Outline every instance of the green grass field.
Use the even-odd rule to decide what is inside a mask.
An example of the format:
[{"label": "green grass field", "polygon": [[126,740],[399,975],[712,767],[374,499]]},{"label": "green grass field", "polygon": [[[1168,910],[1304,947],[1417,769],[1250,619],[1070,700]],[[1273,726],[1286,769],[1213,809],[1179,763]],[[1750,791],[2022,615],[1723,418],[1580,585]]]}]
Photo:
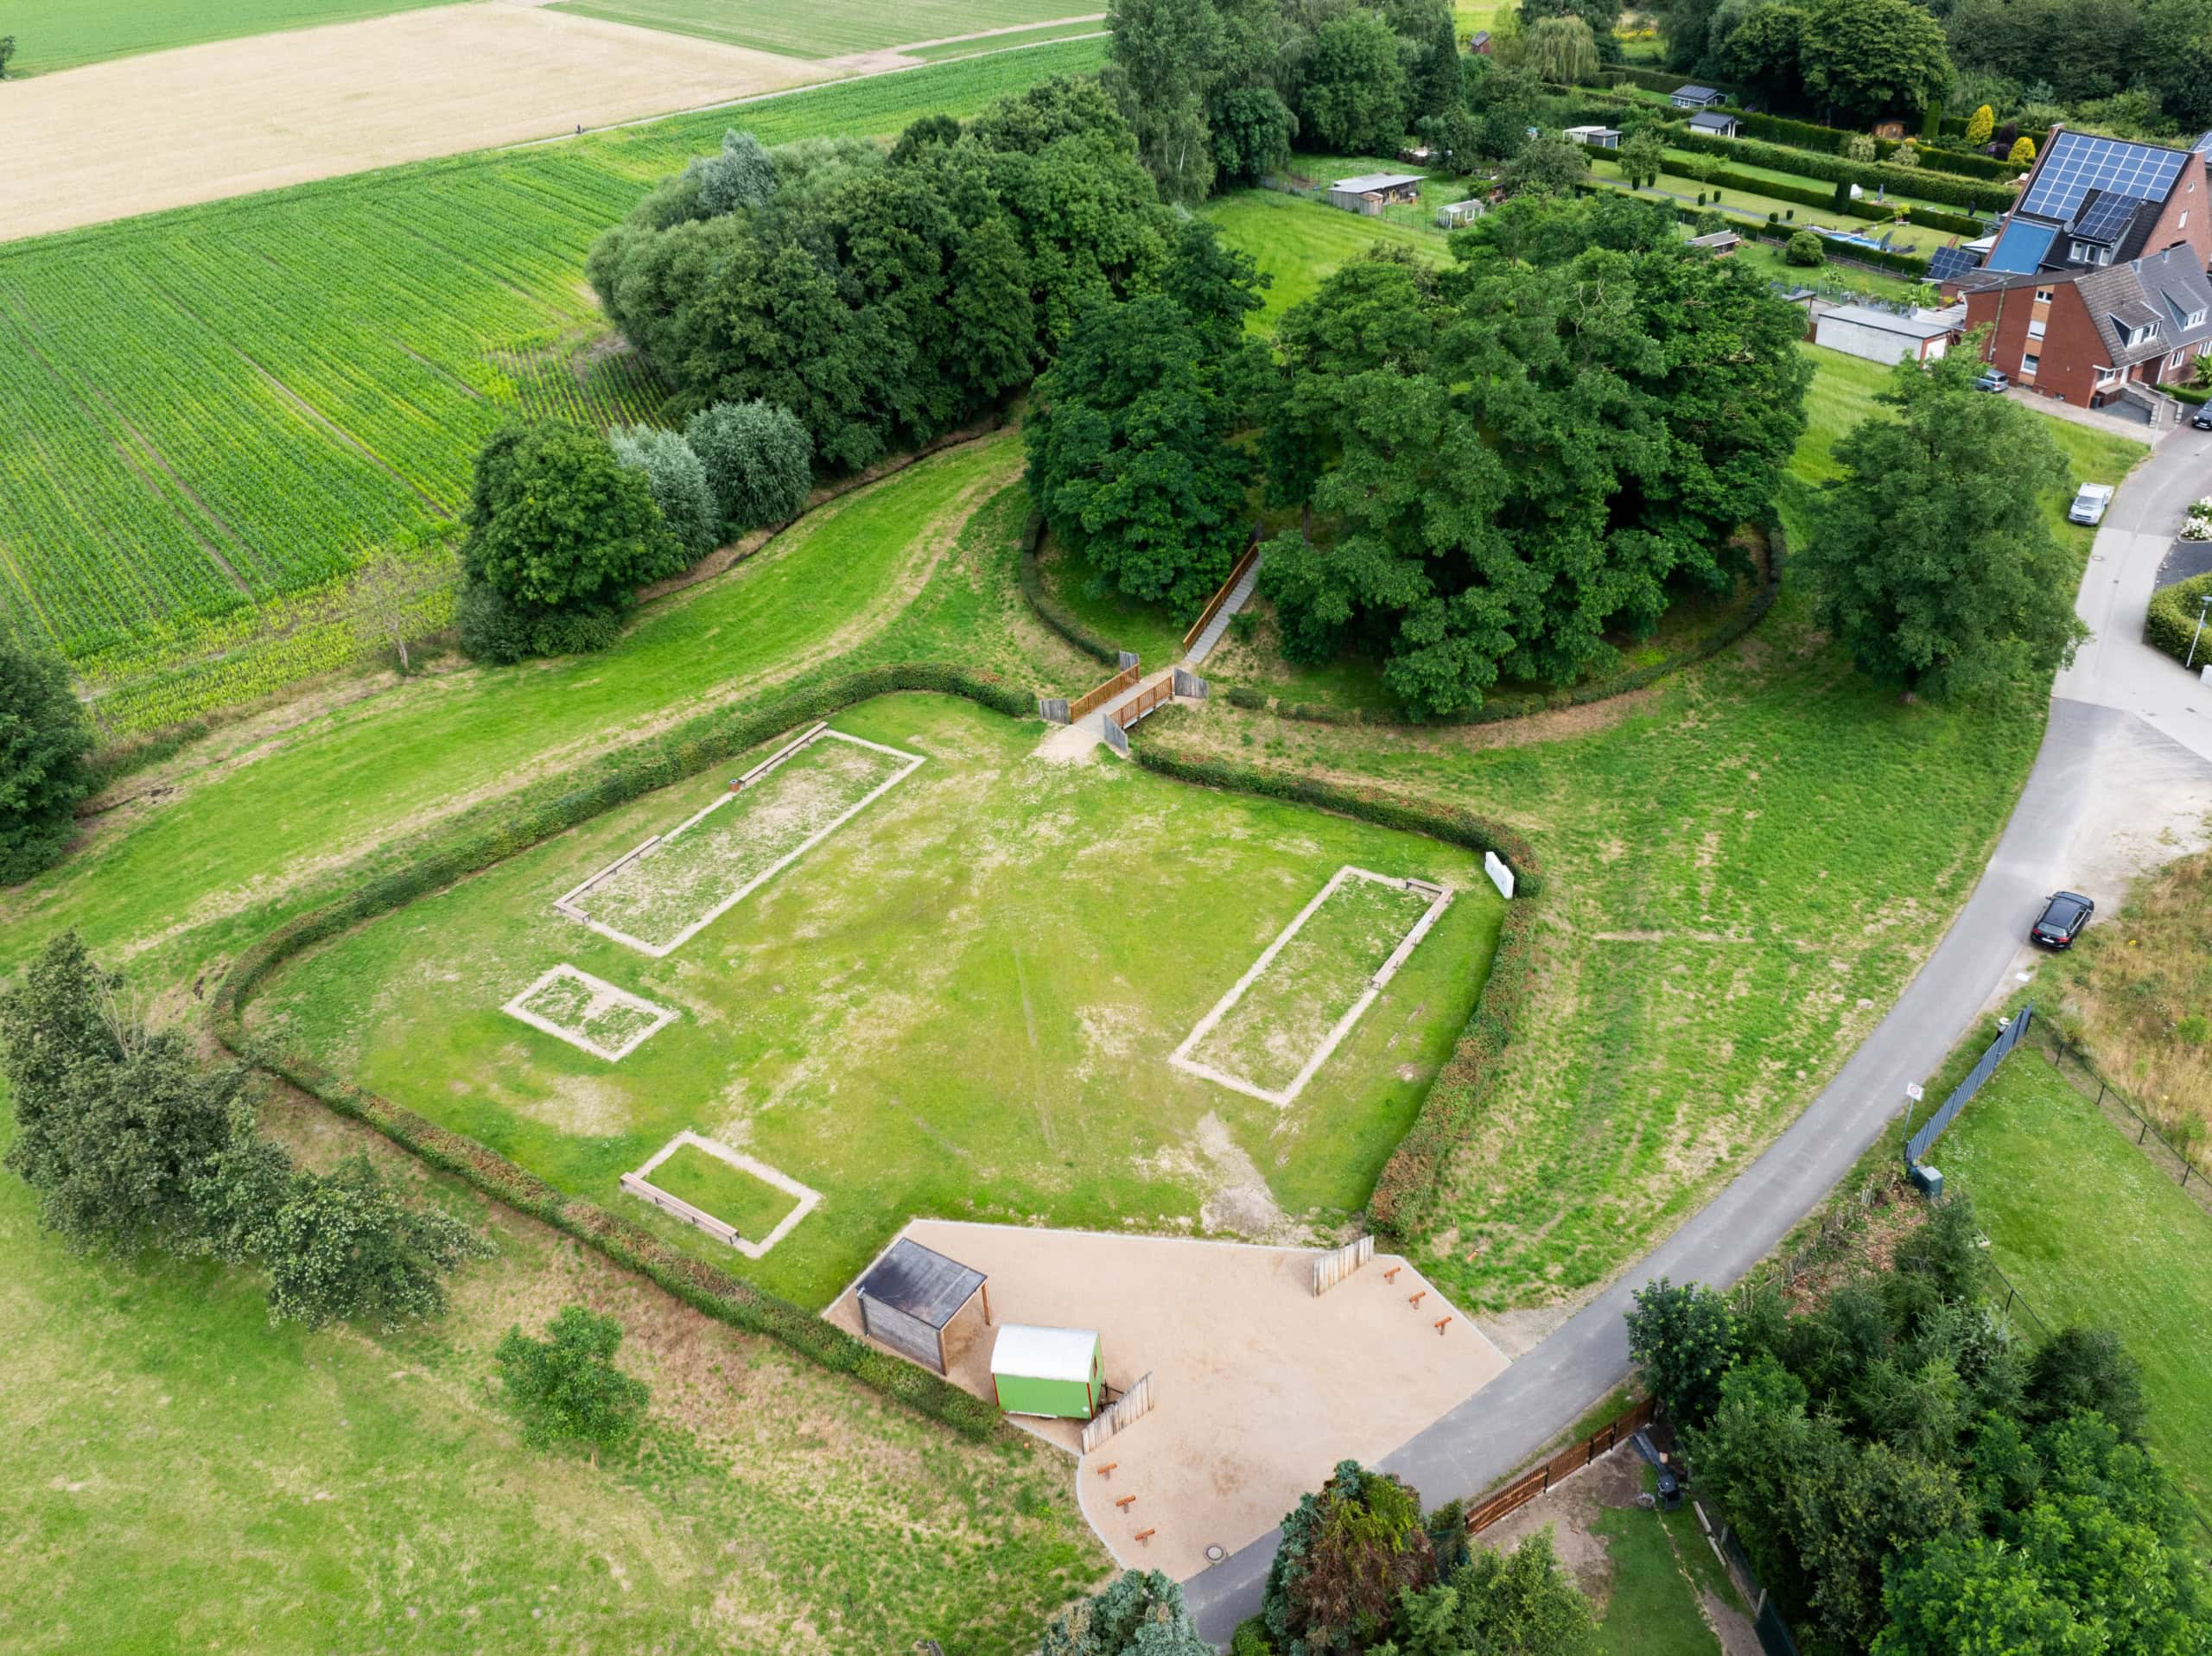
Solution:
[{"label": "green grass field", "polygon": [[1077,41],[804,92],[733,111],[659,122],[563,143],[397,168],[0,247],[0,339],[16,369],[0,378],[0,622],[55,644],[99,692],[95,709],[111,735],[172,722],[358,659],[375,629],[336,597],[345,572],[376,557],[406,556],[417,565],[435,625],[449,591],[451,555],[440,546],[464,499],[474,451],[515,410],[605,422],[642,416],[660,401],[648,378],[583,353],[604,327],[578,272],[588,245],[653,183],[741,124],[771,143],[821,133],[890,134],[929,111],[967,111],[1043,76],[1096,64],[1099,44]]},{"label": "green grass field", "polygon": [[[1872,225],[1857,218],[1731,187],[1720,187],[1673,172],[1662,172],[1655,192],[1671,196],[1683,205],[1696,206],[1700,194],[1719,197],[1716,204],[1722,212],[1763,223],[1770,213],[1783,218],[1795,214],[1794,221],[1802,228],[1816,225],[1872,235],[1877,239],[1887,232],[1896,251],[1923,253],[1955,239],[1951,232],[1916,225]],[[1593,153],[1591,174],[1592,181],[1623,189],[1628,187],[1617,162]],[[1655,191],[1649,187],[1639,194],[1650,200]]]},{"label": "green grass field", "polygon": [[894,8],[868,3],[867,0],[833,0],[802,6],[778,5],[765,0],[560,0],[556,10],[802,58],[822,58],[1070,18],[1096,8],[1071,0],[907,0]]},{"label": "green grass field", "polygon": [[686,1142],[652,1171],[653,1184],[732,1226],[747,1240],[756,1242],[766,1237],[797,1203],[797,1197],[741,1168]]},{"label": "green grass field", "polygon": [[1332,270],[1377,244],[1409,248],[1418,256],[1441,264],[1448,257],[1441,232],[1350,213],[1281,192],[1250,189],[1228,193],[1208,202],[1202,211],[1219,229],[1224,240],[1253,257],[1261,272],[1270,279],[1263,308],[1247,319],[1254,331],[1271,332],[1285,311],[1313,296]]},{"label": "green grass field", "polygon": [[[1284,804],[1215,794],[1108,764],[1047,765],[1031,758],[1042,730],[944,697],[900,696],[847,710],[832,727],[926,757],[915,772],[665,958],[653,959],[554,912],[552,899],[652,832],[708,804],[726,785],[720,771],[667,789],[351,934],[286,971],[257,999],[253,1021],[371,1087],[804,1304],[824,1305],[910,1215],[1035,1220],[1107,1229],[1195,1223],[1213,1192],[1260,1172],[1285,1215],[1335,1222],[1359,1208],[1473,1006],[1503,908],[1468,852]],[[1166,1056],[1342,865],[1452,883],[1462,891],[1293,1106],[1280,1108],[1169,1067]],[[1247,996],[1255,1010],[1219,1030],[1226,1056],[1285,1084],[1427,902],[1356,880],[1331,899]],[[620,1195],[616,1180],[687,1127],[734,1146],[824,1194],[824,1202],[757,1264]],[[683,1015],[615,1065],[505,1016],[502,1003],[563,961]],[[753,819],[769,828],[795,820],[811,774],[787,767],[758,785]],[[1226,1127],[1248,1164],[1208,1154],[1212,1120]],[[732,882],[753,866],[732,837]]]},{"label": "green grass field", "polygon": [[9,67],[10,78],[70,68],[107,59],[212,41],[367,18],[445,3],[453,0],[0,0],[0,35],[15,35],[18,53]]},{"label": "green grass field", "polygon": [[1947,1179],[1971,1196],[1996,1264],[2051,1330],[2075,1323],[2115,1329],[2145,1371],[2152,1438],[2202,1513],[2212,1514],[2212,1218],[2131,1142],[2126,1135],[2030,1048],[2008,1059],[1929,1154]]}]

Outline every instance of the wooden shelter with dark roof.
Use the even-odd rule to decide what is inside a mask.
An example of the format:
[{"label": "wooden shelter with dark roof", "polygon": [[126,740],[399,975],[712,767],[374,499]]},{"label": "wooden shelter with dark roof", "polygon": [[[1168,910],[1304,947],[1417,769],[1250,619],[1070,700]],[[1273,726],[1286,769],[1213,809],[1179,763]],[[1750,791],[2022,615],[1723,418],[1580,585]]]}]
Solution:
[{"label": "wooden shelter with dark roof", "polygon": [[[990,1319],[985,1274],[902,1236],[884,1253],[859,1282],[856,1298],[863,1331],[871,1338],[944,1375],[952,1359]],[[963,1317],[963,1313],[980,1304],[980,1317]]]}]

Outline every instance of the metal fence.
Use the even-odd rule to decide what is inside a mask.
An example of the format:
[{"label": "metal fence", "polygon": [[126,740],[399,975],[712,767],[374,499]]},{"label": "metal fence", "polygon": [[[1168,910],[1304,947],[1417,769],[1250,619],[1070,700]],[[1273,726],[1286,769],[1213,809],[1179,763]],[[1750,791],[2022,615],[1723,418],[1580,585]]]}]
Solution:
[{"label": "metal fence", "polygon": [[1714,1541],[1726,1569],[1750,1610],[1756,1633],[1767,1656],[1798,1656],[1797,1646],[1779,1609],[1758,1578],[1732,1527],[1724,1523],[1716,1531],[1700,1504],[1694,1507],[1700,1521]]},{"label": "metal fence", "polygon": [[2130,1136],[2152,1161],[2203,1205],[2212,1209],[2212,1175],[2138,1108],[2128,1092],[2102,1075],[2084,1050],[2055,1025],[2046,1025],[2039,1044],[2046,1053],[2054,1069],[2085,1096],[2093,1096],[2099,1107]]},{"label": "metal fence", "polygon": [[1913,1133],[1905,1149],[1908,1166],[1918,1164],[1925,1152],[1989,1078],[2003,1058],[2018,1044],[2033,1023],[2033,1008],[2031,1003],[2007,1022],[1970,1072],[1929,1120]]}]

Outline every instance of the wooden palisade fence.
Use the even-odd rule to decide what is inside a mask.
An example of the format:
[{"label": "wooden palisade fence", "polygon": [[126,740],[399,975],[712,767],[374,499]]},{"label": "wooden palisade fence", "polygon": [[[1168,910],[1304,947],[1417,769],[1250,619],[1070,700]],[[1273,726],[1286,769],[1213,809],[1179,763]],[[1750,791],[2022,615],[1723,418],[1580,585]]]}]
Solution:
[{"label": "wooden palisade fence", "polygon": [[1374,1253],[1374,1238],[1370,1235],[1363,1235],[1339,1247],[1316,1256],[1313,1262],[1313,1293],[1317,1298],[1340,1283],[1362,1266],[1372,1260]]},{"label": "wooden palisade fence", "polygon": [[1154,1405],[1149,1372],[1138,1379],[1121,1397],[1081,1427],[1080,1453],[1086,1454],[1149,1412]]}]

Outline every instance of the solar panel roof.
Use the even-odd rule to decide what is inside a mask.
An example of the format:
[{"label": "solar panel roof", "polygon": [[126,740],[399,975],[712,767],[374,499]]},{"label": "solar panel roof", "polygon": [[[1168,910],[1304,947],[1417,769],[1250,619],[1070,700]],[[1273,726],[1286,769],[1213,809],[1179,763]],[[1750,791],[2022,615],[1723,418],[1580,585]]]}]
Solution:
[{"label": "solar panel roof", "polygon": [[2020,203],[2023,213],[2063,220],[2070,219],[2085,194],[2092,188],[2119,192],[2141,200],[2163,200],[2188,156],[2183,151],[2063,130],[2056,137],[2032,187]]},{"label": "solar panel roof", "polygon": [[2107,244],[2116,243],[2124,233],[2139,203],[2133,196],[2117,192],[2094,191],[2089,194],[2072,229],[2075,235],[2082,238]]},{"label": "solar panel roof", "polygon": [[1937,247],[1929,256],[1927,275],[1929,279],[1939,282],[1980,268],[1979,260],[1963,247]]},{"label": "solar panel roof", "polygon": [[1987,269],[2017,274],[2029,274],[2037,270],[2060,227],[2016,218],[2007,227],[1986,261]]}]

